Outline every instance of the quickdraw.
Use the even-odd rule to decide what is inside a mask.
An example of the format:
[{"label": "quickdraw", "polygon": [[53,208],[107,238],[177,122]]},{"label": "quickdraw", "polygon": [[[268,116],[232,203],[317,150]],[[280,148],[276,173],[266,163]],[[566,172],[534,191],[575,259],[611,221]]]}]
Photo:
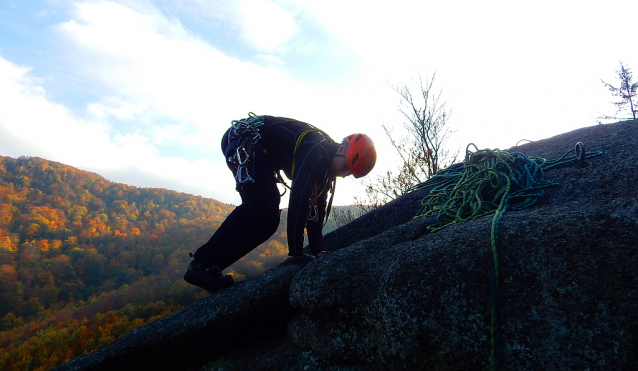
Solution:
[{"label": "quickdraw", "polygon": [[258,128],[264,124],[263,117],[258,116],[251,112],[249,112],[248,118],[240,120],[233,120],[231,123],[231,129],[228,136],[229,146],[228,150],[233,151],[227,158],[228,162],[234,165],[235,169],[236,190],[241,191],[245,183],[254,183],[255,181],[251,174],[254,174],[254,163],[251,161],[254,156],[254,145],[262,138]]},{"label": "quickdraw", "polygon": [[309,221],[318,222],[319,220],[320,214],[319,216],[319,211],[317,203],[315,202],[315,203],[310,205],[309,208],[307,219]]},{"label": "quickdraw", "polygon": [[319,197],[325,192],[330,192],[330,197],[328,203],[326,207],[325,219],[323,225],[325,226],[329,217],[330,213],[335,192],[336,184],[336,178],[333,178],[331,182],[329,178],[320,192],[315,184],[312,197],[309,200],[309,208],[307,218],[308,221],[318,222],[320,218],[318,203]]},{"label": "quickdraw", "polygon": [[[309,208],[307,218],[308,221],[318,222],[320,218],[320,215],[317,201],[324,192],[331,191],[331,196],[326,209],[326,217],[324,221],[324,226],[327,222],[327,217],[329,216],[334,194],[334,189],[336,185],[336,179],[332,179],[332,183],[327,173],[322,182],[321,191],[316,183],[314,187],[312,196],[309,200]],[[305,136],[311,132],[318,132],[325,137],[323,140],[330,137],[326,134],[313,126],[309,129],[305,130],[298,135],[293,153],[293,160],[291,170],[293,178],[296,170],[296,154]],[[282,183],[287,186],[285,182]]]}]

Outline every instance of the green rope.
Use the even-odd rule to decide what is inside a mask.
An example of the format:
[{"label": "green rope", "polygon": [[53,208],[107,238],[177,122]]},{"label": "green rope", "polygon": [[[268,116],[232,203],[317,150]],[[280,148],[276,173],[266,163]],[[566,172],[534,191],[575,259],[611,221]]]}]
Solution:
[{"label": "green rope", "polygon": [[[529,157],[517,152],[510,153],[506,151],[485,149],[480,151],[474,144],[467,145],[465,160],[440,171],[427,181],[413,187],[410,191],[432,186],[430,193],[422,200],[420,209],[415,218],[432,215],[436,215],[435,222],[426,228],[433,233],[450,225],[460,223],[493,213],[491,228],[491,248],[493,256],[493,270],[491,290],[490,359],[491,368],[496,371],[499,367],[498,340],[497,292],[499,280],[499,262],[497,248],[499,223],[506,210],[522,210],[535,204],[543,198],[546,188],[559,185],[544,178],[544,171],[570,165],[603,153],[599,152],[580,154],[581,158],[569,155],[576,150],[569,151],[557,160],[548,160],[537,157]],[[470,146],[474,147],[476,151],[470,151]]]}]

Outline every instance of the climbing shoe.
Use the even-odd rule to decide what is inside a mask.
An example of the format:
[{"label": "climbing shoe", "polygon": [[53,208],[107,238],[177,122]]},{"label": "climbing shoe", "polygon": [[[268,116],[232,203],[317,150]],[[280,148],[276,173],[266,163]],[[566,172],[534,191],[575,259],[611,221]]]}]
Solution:
[{"label": "climbing shoe", "polygon": [[229,287],[235,283],[231,275],[222,275],[221,271],[218,267],[204,268],[192,260],[184,276],[184,280],[189,283],[200,287],[212,293],[214,293],[220,290]]}]

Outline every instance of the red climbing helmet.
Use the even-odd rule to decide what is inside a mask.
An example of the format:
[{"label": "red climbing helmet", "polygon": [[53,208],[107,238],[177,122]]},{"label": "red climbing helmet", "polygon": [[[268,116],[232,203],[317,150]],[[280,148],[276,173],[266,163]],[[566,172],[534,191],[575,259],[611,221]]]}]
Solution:
[{"label": "red climbing helmet", "polygon": [[373,141],[367,135],[358,133],[347,136],[343,141],[346,145],[346,148],[344,156],[352,173],[355,178],[359,178],[368,174],[374,166],[376,162],[376,152]]}]

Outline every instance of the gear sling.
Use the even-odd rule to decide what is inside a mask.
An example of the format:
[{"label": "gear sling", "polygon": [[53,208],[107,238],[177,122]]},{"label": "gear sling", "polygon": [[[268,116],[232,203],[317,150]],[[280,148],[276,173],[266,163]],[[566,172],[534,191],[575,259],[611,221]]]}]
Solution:
[{"label": "gear sling", "polygon": [[252,175],[254,172],[254,161],[251,160],[254,156],[254,147],[261,138],[258,128],[264,124],[263,119],[250,111],[248,118],[243,120],[233,120],[228,138],[228,143],[225,155],[228,163],[233,165],[235,170],[236,190],[241,191],[245,183],[254,183],[255,181]]}]

